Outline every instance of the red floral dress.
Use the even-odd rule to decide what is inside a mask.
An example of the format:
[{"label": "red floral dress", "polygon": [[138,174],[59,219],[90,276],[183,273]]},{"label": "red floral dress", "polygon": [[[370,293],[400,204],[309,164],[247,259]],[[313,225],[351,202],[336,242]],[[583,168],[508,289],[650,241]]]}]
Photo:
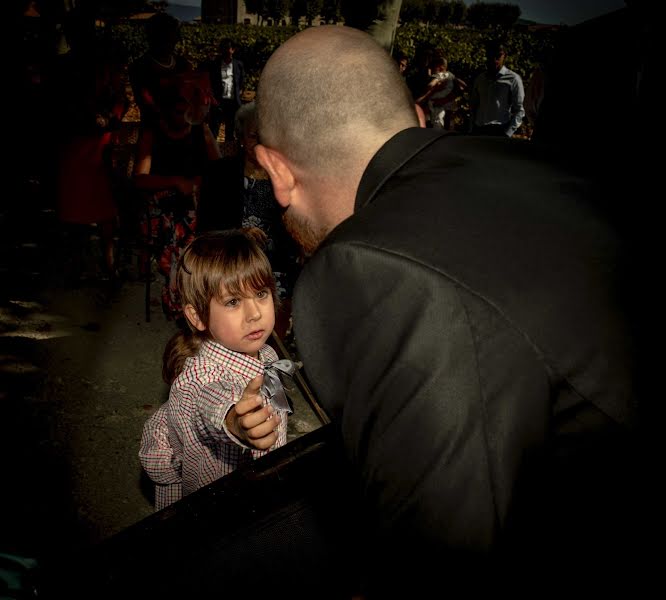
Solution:
[{"label": "red floral dress", "polygon": [[[168,320],[180,317],[182,309],[176,286],[176,271],[179,258],[183,250],[192,240],[196,233],[196,212],[194,198],[183,195],[173,190],[163,190],[152,194],[147,200],[146,210],[143,216],[141,225],[144,236],[150,236],[156,257],[159,272],[164,275],[165,281],[162,291],[162,308]],[[159,129],[155,128],[151,162],[151,173],[166,176],[179,176],[193,178],[201,176],[206,168],[208,161],[203,127],[193,125],[190,134],[182,139],[172,139]]]}]

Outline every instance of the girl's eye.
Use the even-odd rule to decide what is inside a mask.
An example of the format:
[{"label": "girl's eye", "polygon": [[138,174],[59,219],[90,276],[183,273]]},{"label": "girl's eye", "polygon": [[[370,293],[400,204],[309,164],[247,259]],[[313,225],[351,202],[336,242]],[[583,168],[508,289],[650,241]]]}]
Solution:
[{"label": "girl's eye", "polygon": [[237,306],[239,302],[237,298],[232,298],[225,303],[225,306],[233,307]]},{"label": "girl's eye", "polygon": [[268,295],[268,290],[264,289],[257,292],[257,297],[261,299],[263,299],[267,297]]}]

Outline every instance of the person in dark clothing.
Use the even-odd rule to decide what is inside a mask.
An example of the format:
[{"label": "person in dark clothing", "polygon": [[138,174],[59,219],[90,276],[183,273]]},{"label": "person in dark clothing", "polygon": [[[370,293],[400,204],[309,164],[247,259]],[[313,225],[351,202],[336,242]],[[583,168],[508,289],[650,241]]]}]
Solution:
[{"label": "person in dark clothing", "polygon": [[226,38],[219,43],[219,56],[208,65],[207,69],[209,73],[212,92],[216,105],[212,107],[210,114],[210,127],[217,140],[220,126],[224,123],[225,141],[233,139],[235,113],[241,105],[241,96],[244,88],[245,70],[242,62],[234,57],[237,48],[230,39]]},{"label": "person in dark clothing", "polygon": [[418,46],[412,65],[408,68],[404,74],[406,83],[415,101],[427,91],[428,85],[432,78],[430,69],[430,65],[435,54],[434,48],[428,44]]},{"label": "person in dark clothing", "polygon": [[178,294],[176,278],[178,260],[183,250],[194,238],[199,229],[197,223],[204,175],[221,160],[219,149],[206,123],[192,124],[188,117],[191,111],[191,104],[188,100],[187,81],[177,78],[164,87],[160,95],[159,119],[155,127],[143,129],[138,142],[137,158],[134,170],[134,183],[143,201],[141,229],[146,240],[150,240],[160,273],[165,277],[162,292],[162,306],[165,316],[170,320],[182,319],[182,308]]},{"label": "person in dark clothing", "polygon": [[[91,278],[111,281],[110,288],[115,289],[120,283],[117,265],[115,234],[118,230],[119,209],[117,196],[115,192],[111,154],[122,119],[129,105],[122,82],[123,62],[117,59],[117,49],[108,38],[96,39],[93,18],[79,10],[72,10],[63,26],[70,51],[59,57],[52,71],[60,92],[53,96],[52,108],[58,117],[52,126],[58,153],[56,180],[57,213],[64,230],[68,256],[67,279],[72,283]],[[86,265],[87,261],[83,259],[87,252],[91,228],[95,228],[101,240],[101,253],[103,257],[99,264]]]},{"label": "person in dark clothing", "polygon": [[139,106],[142,127],[152,128],[157,126],[160,118],[159,107],[161,102],[160,93],[176,77],[192,71],[191,64],[174,50],[180,38],[180,24],[177,19],[165,13],[157,13],[146,21],[146,34],[149,46],[148,51],[129,66],[129,78],[136,104]]},{"label": "person in dark clothing", "polygon": [[594,193],[594,181],[540,153],[531,145],[504,137],[458,136],[418,127],[412,97],[387,53],[368,35],[352,28],[330,26],[308,29],[291,38],[272,55],[261,74],[257,96],[260,143],[254,152],[270,176],[288,230],[310,256],[297,282],[294,297],[294,336],[310,383],[341,434],[370,530],[368,537],[366,597],[417,597],[422,585],[471,592],[476,586],[516,591],[536,580],[552,585],[597,584],[599,568],[635,578],[635,557],[641,548],[638,501],[643,491],[634,462],[639,419],[636,349],[639,342],[626,292],[631,273],[623,237],[608,223]]}]

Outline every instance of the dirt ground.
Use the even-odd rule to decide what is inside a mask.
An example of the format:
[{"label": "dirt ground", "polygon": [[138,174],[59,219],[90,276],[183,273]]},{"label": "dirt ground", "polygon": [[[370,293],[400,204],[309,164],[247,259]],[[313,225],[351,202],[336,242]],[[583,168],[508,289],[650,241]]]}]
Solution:
[{"label": "dirt ground", "polygon": [[[159,277],[151,286],[151,321],[144,320],[144,283],[129,277],[113,295],[106,294],[103,282],[83,283],[77,286],[64,285],[61,276],[61,239],[57,230],[7,241],[0,272],[5,282],[0,299],[0,442],[6,470],[2,488],[3,505],[0,520],[0,551],[38,557],[78,548],[103,540],[152,513],[151,486],[144,477],[137,456],[142,427],[147,417],[167,398],[168,388],[161,380],[161,355],[166,342],[176,327],[164,319],[159,304]],[[293,439],[319,426],[320,421],[299,394],[294,394],[295,413],[289,422],[289,438]]]}]

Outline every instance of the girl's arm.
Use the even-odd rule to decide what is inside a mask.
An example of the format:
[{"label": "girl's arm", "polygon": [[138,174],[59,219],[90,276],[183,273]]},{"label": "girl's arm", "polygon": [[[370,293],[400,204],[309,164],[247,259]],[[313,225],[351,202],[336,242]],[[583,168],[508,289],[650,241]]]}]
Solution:
[{"label": "girl's arm", "polygon": [[154,483],[161,485],[179,484],[181,480],[181,465],[180,458],[176,457],[173,449],[169,443],[168,436],[167,404],[163,404],[146,422],[143,429],[139,453],[141,465]]}]

